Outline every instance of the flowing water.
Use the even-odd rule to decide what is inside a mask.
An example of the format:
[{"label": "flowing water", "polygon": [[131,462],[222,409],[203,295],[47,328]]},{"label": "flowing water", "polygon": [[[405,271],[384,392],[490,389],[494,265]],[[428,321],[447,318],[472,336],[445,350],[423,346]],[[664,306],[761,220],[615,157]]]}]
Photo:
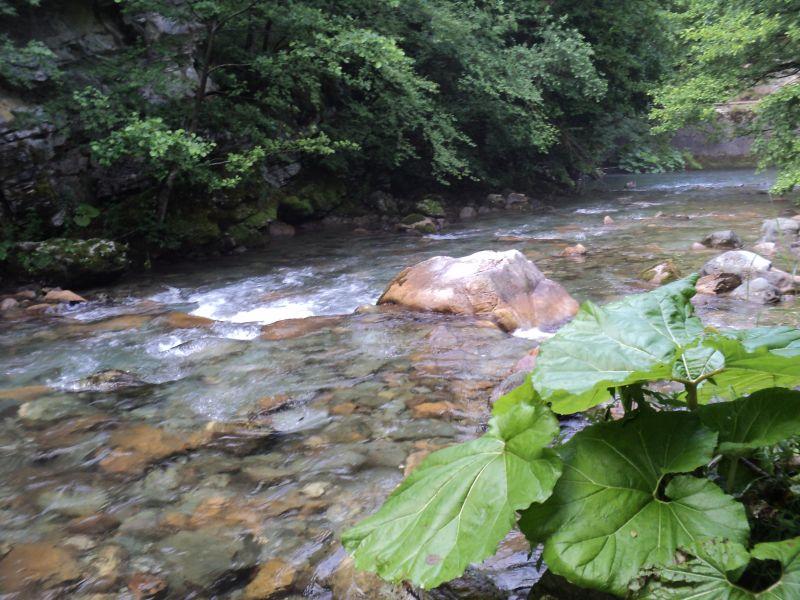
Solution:
[{"label": "flowing water", "polygon": [[[688,275],[716,253],[689,251],[690,244],[716,229],[735,229],[749,246],[758,238],[761,220],[790,212],[791,205],[766,196],[770,178],[741,171],[608,178],[587,194],[531,213],[495,213],[425,237],[384,234],[315,233],[276,243],[270,249],[222,259],[178,265],[129,279],[106,291],[113,300],[66,309],[56,316],[0,323],[0,557],[0,581],[7,591],[20,590],[20,597],[81,597],[104,592],[110,598],[136,597],[147,584],[171,598],[252,597],[401,598],[404,592],[353,572],[336,538],[343,529],[371,512],[424,452],[479,434],[487,418],[491,391],[535,344],[527,331],[514,337],[468,319],[395,310],[353,310],[374,303],[390,279],[404,267],[435,255],[462,256],[480,250],[518,248],[577,298],[602,302],[647,289],[637,276],[642,269],[670,258]],[[523,598],[538,575],[523,540],[513,534],[503,543],[498,556],[472,571],[474,597]],[[792,302],[772,307],[718,300],[698,307],[702,318],[715,325],[798,324],[800,312]],[[349,314],[305,335],[282,339],[261,339],[261,326],[287,318]],[[579,242],[588,247],[589,255],[575,260],[557,256],[563,246]],[[260,564],[262,577],[243,591]],[[789,258],[775,259],[782,268],[792,268]],[[605,214],[616,222],[604,226]]]}]

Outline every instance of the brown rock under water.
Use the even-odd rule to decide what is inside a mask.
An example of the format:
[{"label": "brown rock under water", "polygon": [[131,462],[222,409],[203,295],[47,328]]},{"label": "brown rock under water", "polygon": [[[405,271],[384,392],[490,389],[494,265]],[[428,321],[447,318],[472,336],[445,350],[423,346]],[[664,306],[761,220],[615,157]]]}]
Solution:
[{"label": "brown rock under water", "polygon": [[344,316],[315,316],[313,317],[288,319],[265,325],[262,329],[261,339],[271,340],[275,341],[296,338],[336,326],[344,319]]}]

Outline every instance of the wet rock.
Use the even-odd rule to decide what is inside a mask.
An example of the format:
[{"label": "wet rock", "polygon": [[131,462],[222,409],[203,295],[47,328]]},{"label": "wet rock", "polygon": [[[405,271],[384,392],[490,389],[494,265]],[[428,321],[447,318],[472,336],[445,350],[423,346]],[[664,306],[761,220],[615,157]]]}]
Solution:
[{"label": "wet rock", "polygon": [[530,201],[528,197],[525,194],[513,192],[508,194],[505,198],[505,208],[509,209],[512,208],[523,207],[529,205]]},{"label": "wet rock", "polygon": [[82,575],[79,565],[70,551],[44,542],[13,545],[11,549],[0,561],[0,591],[7,593],[21,592],[34,587],[49,588],[77,580]]},{"label": "wet rock", "polygon": [[41,510],[57,512],[63,515],[71,517],[86,517],[95,513],[104,507],[109,502],[109,496],[103,489],[77,484],[63,486],[55,490],[45,491],[38,496],[36,502]]},{"label": "wet rock", "polygon": [[512,369],[513,373],[520,372],[529,373],[534,369],[539,352],[539,347],[532,349],[524,356],[517,361]]},{"label": "wet rock", "polygon": [[605,215],[603,220],[603,224],[606,225],[611,225],[615,223],[614,219],[609,215]]},{"label": "wet rock", "polygon": [[417,596],[408,591],[401,586],[387,583],[374,574],[356,569],[351,558],[345,554],[344,550],[339,550],[341,560],[331,574],[323,578],[322,583],[331,589],[333,596],[336,600],[417,600]]},{"label": "wet rock", "polygon": [[110,590],[117,582],[123,570],[124,564],[128,558],[128,554],[120,545],[107,545],[100,548],[91,564],[90,582],[88,583],[95,589],[102,586],[106,590]]},{"label": "wet rock", "polygon": [[800,233],[800,221],[790,218],[779,217],[775,219],[770,219],[763,222],[761,232],[761,241],[765,242],[784,243],[788,244],[796,239]]},{"label": "wet rock", "polygon": [[328,484],[324,482],[313,482],[304,486],[300,491],[300,493],[310,498],[319,498],[325,494],[328,488]]},{"label": "wet rock", "polygon": [[474,568],[468,568],[462,576],[445,583],[434,589],[422,592],[421,600],[507,600],[508,593],[498,588],[488,575]]},{"label": "wet rock", "polygon": [[708,248],[701,243],[699,242],[693,242],[691,246],[691,250],[696,252],[699,251],[704,251],[708,249]]},{"label": "wet rock", "polygon": [[111,369],[109,370],[101,371],[81,380],[75,384],[75,389],[79,390],[107,392],[134,387],[139,387],[148,384],[139,378],[136,374],[126,371]]},{"label": "wet rock", "polygon": [[209,328],[214,325],[215,321],[205,317],[187,314],[180,312],[171,312],[158,319],[158,320],[173,329]]},{"label": "wet rock", "polygon": [[425,402],[415,405],[411,410],[414,418],[439,418],[452,417],[456,411],[456,407],[453,403],[446,401],[440,402]]},{"label": "wet rock", "polygon": [[25,402],[37,399],[48,394],[53,392],[54,390],[48,386],[42,385],[33,385],[31,386],[27,386],[3,390],[0,390],[0,401],[5,400],[10,400],[18,402]]},{"label": "wet rock", "polygon": [[255,576],[244,589],[243,598],[247,600],[267,600],[278,597],[291,590],[294,585],[297,574],[295,567],[280,558],[274,558],[259,566]]},{"label": "wet rock", "polygon": [[753,247],[753,251],[759,254],[767,256],[774,256],[777,251],[777,244],[773,242],[757,242]]},{"label": "wet rock", "polygon": [[445,210],[441,200],[435,197],[428,197],[415,204],[415,211],[427,217],[437,218],[441,218],[445,216]]},{"label": "wet rock", "polygon": [[261,339],[272,340],[274,341],[297,338],[331,328],[341,323],[344,318],[343,316],[320,316],[303,318],[288,319],[269,324],[262,327]]},{"label": "wet rock", "polygon": [[436,233],[437,229],[436,223],[430,218],[418,213],[413,213],[402,219],[397,228],[403,231],[425,235]]},{"label": "wet rock", "polygon": [[506,199],[500,194],[488,194],[485,199],[485,203],[487,207],[495,209],[500,209],[505,208],[506,203]]},{"label": "wet rock", "polygon": [[696,284],[696,290],[698,294],[715,295],[728,293],[741,285],[742,279],[739,275],[732,273],[719,273],[700,277]]},{"label": "wet rock", "polygon": [[700,271],[700,275],[712,275],[724,273],[728,273],[738,275],[743,278],[750,274],[770,270],[772,267],[772,262],[755,253],[743,250],[729,251],[717,256],[706,263]]},{"label": "wet rock", "polygon": [[345,416],[353,414],[357,409],[357,405],[351,402],[344,402],[333,406],[330,410],[330,414],[340,416]]},{"label": "wet rock", "polygon": [[233,577],[255,566],[258,554],[258,548],[250,536],[242,537],[231,532],[215,528],[206,528],[196,531],[182,531],[167,537],[159,542],[158,548],[163,558],[170,566],[168,578],[169,586],[175,590],[188,588],[206,591],[212,588],[221,580]]},{"label": "wet rock", "polygon": [[668,260],[643,271],[640,275],[643,280],[656,285],[662,285],[680,279],[682,275],[673,261]]},{"label": "wet rock", "polygon": [[154,319],[152,316],[144,315],[125,315],[117,317],[82,326],[91,331],[122,331],[132,329],[139,329]]},{"label": "wet rock", "polygon": [[67,531],[74,534],[91,535],[101,535],[117,528],[120,524],[120,520],[108,513],[96,513],[85,516],[77,517],[69,522],[66,527]]},{"label": "wet rock", "polygon": [[97,239],[84,240],[60,238],[55,238],[40,242],[21,242],[12,248],[7,259],[8,269],[16,276],[31,280],[38,280],[61,285],[86,286],[110,281],[123,273],[129,265],[126,245],[109,240]]},{"label": "wet rock", "polygon": [[290,237],[295,235],[296,233],[295,227],[289,224],[282,222],[278,221],[274,221],[269,224],[269,235],[273,237]]},{"label": "wet rock", "polygon": [[151,573],[137,572],[132,575],[128,581],[127,587],[133,596],[135,600],[157,600],[166,594],[168,587],[167,581]]},{"label": "wet rock", "polygon": [[565,257],[572,257],[585,256],[588,252],[585,246],[579,243],[573,246],[568,246],[562,249],[560,256]]},{"label": "wet rock", "polygon": [[225,422],[208,422],[201,437],[206,438],[203,442],[204,446],[220,450],[230,455],[242,457],[267,449],[277,440],[274,430],[269,426],[256,422],[245,423]]},{"label": "wet rock", "polygon": [[378,301],[378,304],[396,304],[414,310],[426,310],[491,318],[506,332],[522,327],[554,327],[573,317],[579,305],[560,285],[546,278],[536,266],[515,249],[505,252],[485,251],[461,258],[437,256],[404,270],[394,278]]},{"label": "wet rock", "polygon": [[616,597],[605,593],[579,587],[569,582],[564,578],[554,574],[547,569],[537,583],[533,586],[527,600],[615,600]]},{"label": "wet rock", "polygon": [[459,215],[459,219],[463,220],[467,220],[475,218],[478,214],[476,209],[472,206],[465,206],[460,210]]},{"label": "wet rock", "polygon": [[173,434],[161,429],[147,425],[141,424],[118,430],[113,433],[110,440],[112,448],[99,462],[100,467],[108,473],[138,475],[150,464],[187,451],[194,448],[208,440],[208,433],[188,435]]},{"label": "wet rock", "polygon": [[64,303],[70,304],[83,303],[87,302],[86,299],[69,290],[54,289],[47,292],[44,298],[44,302],[53,304]]},{"label": "wet rock", "polygon": [[737,249],[742,247],[743,243],[739,236],[733,230],[721,230],[713,232],[705,237],[702,241],[702,245],[708,248],[724,248]]},{"label": "wet rock", "polygon": [[19,301],[14,298],[4,298],[0,304],[0,312],[7,312],[11,311],[15,309],[19,306]]},{"label": "wet rock", "polygon": [[53,309],[52,305],[44,303],[40,303],[29,306],[25,308],[25,312],[32,315],[42,315],[52,313]]},{"label": "wet rock", "polygon": [[261,397],[258,401],[258,407],[259,413],[269,413],[274,412],[283,408],[290,404],[292,401],[290,397],[286,394],[277,394],[277,395]]},{"label": "wet rock", "polygon": [[781,298],[781,292],[779,288],[774,285],[764,277],[756,277],[745,282],[731,292],[730,297],[749,302],[761,304],[772,304],[780,302]]},{"label": "wet rock", "polygon": [[19,408],[17,412],[18,417],[24,421],[33,423],[36,422],[46,422],[60,420],[76,416],[76,415],[85,414],[91,410],[86,404],[76,399],[71,399],[63,396],[61,397],[43,398],[24,403]]}]

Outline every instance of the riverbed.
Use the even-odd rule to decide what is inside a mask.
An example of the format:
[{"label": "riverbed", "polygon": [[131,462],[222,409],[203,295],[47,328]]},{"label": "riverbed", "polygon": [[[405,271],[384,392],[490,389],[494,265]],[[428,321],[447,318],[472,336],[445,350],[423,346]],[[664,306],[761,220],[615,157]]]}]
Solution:
[{"label": "riverbed", "polygon": [[[467,318],[371,308],[391,278],[403,268],[435,255],[463,256],[481,250],[520,250],[579,300],[603,302],[651,288],[638,277],[642,270],[670,258],[687,275],[721,251],[692,251],[689,246],[714,230],[734,229],[751,248],[765,219],[793,213],[791,204],[768,197],[769,177],[744,170],[606,178],[587,193],[527,212],[500,212],[452,225],[439,234],[420,237],[390,233],[314,232],[237,256],[168,266],[86,294],[92,302],[63,310],[57,315],[0,324],[0,557],[13,547],[24,549],[13,569],[0,560],[0,582],[27,597],[108,595],[125,598],[148,584],[168,598],[246,597],[258,592],[276,597],[347,598],[403,598],[407,592],[353,572],[337,540],[342,530],[375,509],[408,470],[430,450],[479,435],[487,419],[492,391],[537,343],[538,332],[507,333]],[[502,545],[498,556],[473,570],[470,586],[489,598],[525,598],[538,576],[523,539],[512,534]],[[701,317],[712,326],[800,325],[800,307],[792,302],[769,306],[716,299],[698,306]],[[346,314],[306,334],[280,339],[261,338],[262,327],[284,319]],[[589,250],[585,257],[561,258],[561,249],[580,242]],[[793,258],[778,256],[775,264],[791,271]]]}]

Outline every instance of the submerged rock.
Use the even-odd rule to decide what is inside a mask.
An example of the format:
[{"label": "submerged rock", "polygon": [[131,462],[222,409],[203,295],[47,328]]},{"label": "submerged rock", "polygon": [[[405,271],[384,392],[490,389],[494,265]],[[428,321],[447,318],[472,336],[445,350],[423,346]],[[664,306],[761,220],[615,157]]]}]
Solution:
[{"label": "submerged rock", "polygon": [[295,567],[280,558],[273,558],[259,566],[255,576],[244,589],[243,598],[247,600],[266,600],[275,598],[288,592],[294,586],[297,573]]},{"label": "submerged rock", "polygon": [[282,340],[295,338],[317,332],[325,329],[329,329],[339,324],[345,318],[342,316],[317,316],[311,317],[281,320],[264,326],[260,337],[267,340]]},{"label": "submerged rock", "polygon": [[733,230],[723,230],[719,231],[716,231],[706,236],[702,241],[703,246],[710,248],[727,248],[736,249],[741,248],[743,244],[741,239]]},{"label": "submerged rock", "polygon": [[546,278],[536,266],[516,249],[504,252],[484,251],[460,258],[437,256],[403,270],[390,283],[377,304],[397,304],[413,310],[441,312],[491,318],[502,330],[511,331],[521,328],[555,328],[577,313],[578,304],[560,284]]},{"label": "submerged rock", "polygon": [[560,256],[565,257],[576,257],[585,256],[588,252],[585,246],[579,243],[573,246],[567,246],[561,251]]},{"label": "submerged rock", "polygon": [[10,249],[7,261],[9,271],[14,275],[21,278],[43,281],[55,284],[68,284],[72,286],[86,286],[109,281],[120,275],[128,268],[127,247],[123,244],[109,240],[99,239],[82,240],[78,239],[54,238],[40,242],[22,242]]},{"label": "submerged rock", "polygon": [[80,567],[71,552],[44,542],[15,545],[0,561],[0,591],[7,593],[22,592],[33,587],[49,588],[79,579],[81,575]]}]

